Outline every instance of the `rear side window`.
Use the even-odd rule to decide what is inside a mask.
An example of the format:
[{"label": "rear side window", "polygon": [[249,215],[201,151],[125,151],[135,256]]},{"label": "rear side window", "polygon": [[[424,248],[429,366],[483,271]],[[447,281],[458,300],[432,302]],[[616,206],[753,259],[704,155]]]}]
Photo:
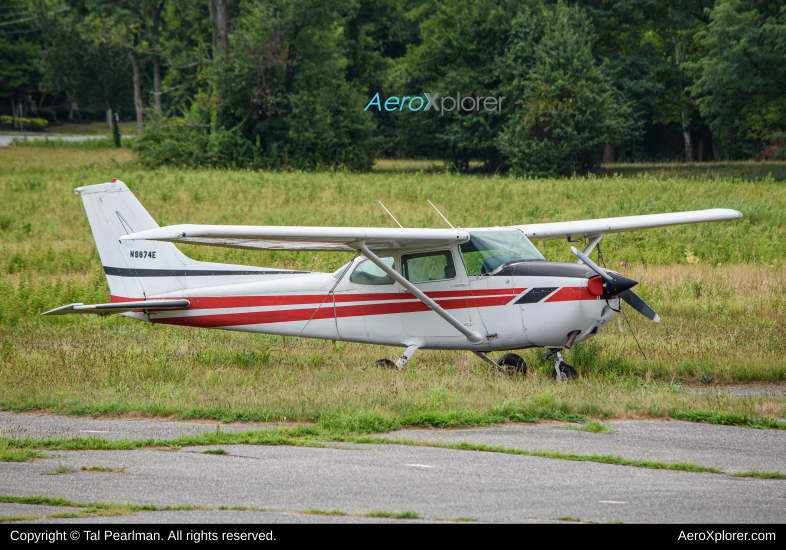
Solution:
[{"label": "rear side window", "polygon": [[438,252],[430,252],[406,255],[402,256],[402,268],[404,278],[414,283],[428,281],[451,279],[456,278],[456,271],[452,255],[450,251],[440,251]]},{"label": "rear side window", "polygon": [[[350,282],[363,285],[392,285],[396,281],[376,265],[369,260],[362,260],[350,276]],[[380,259],[395,270],[393,257],[381,257]]]}]

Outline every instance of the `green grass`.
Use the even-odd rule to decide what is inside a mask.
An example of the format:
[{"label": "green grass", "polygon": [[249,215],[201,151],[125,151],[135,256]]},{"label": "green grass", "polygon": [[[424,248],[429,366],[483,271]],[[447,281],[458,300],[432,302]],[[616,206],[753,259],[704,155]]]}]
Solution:
[{"label": "green grass", "polygon": [[584,425],[574,425],[568,424],[563,428],[569,430],[595,433],[610,434],[616,433],[618,430],[616,427],[598,422],[591,421]]},{"label": "green grass", "polygon": [[777,479],[781,480],[786,479],[786,475],[780,473],[780,471],[771,471],[755,470],[751,470],[746,472],[732,473],[727,475],[738,477],[749,477],[761,479]]},{"label": "green grass", "polygon": [[184,510],[199,510],[206,509],[199,506],[181,505],[159,507],[151,504],[115,503],[90,502],[86,503],[77,502],[59,497],[35,496],[20,497],[9,495],[0,495],[0,502],[7,503],[25,504],[80,508],[81,510],[74,515],[74,513],[62,514],[47,517],[84,517],[130,515],[138,512]]},{"label": "green grass", "polygon": [[184,447],[221,444],[266,445],[285,445],[315,447],[327,447],[325,441],[365,444],[395,444],[472,451],[490,452],[564,460],[590,462],[651,469],[664,469],[702,473],[720,473],[721,469],[690,463],[666,463],[655,461],[629,459],[615,455],[605,454],[584,455],[557,451],[516,449],[464,442],[454,443],[417,441],[400,438],[396,439],[367,435],[362,435],[327,429],[315,426],[286,429],[237,432],[206,433],[194,436],[186,436],[169,440],[128,441],[91,438],[79,438],[54,440],[22,439],[7,439],[8,446],[22,449],[99,450],[127,450],[147,448],[167,448],[178,449]]},{"label": "green grass", "polygon": [[230,454],[226,450],[222,449],[208,449],[210,450],[202,451],[202,454],[221,455],[226,455]]},{"label": "green grass", "polygon": [[719,179],[733,177],[750,180],[765,179],[769,177],[777,181],[786,181],[786,163],[782,162],[737,161],[735,162],[670,163],[622,163],[603,166],[601,172],[608,175],[618,174],[624,177],[633,177],[643,173],[649,175],[661,177],[676,177],[703,179]]},{"label": "green grass", "polygon": [[577,522],[581,523],[583,521],[579,518],[574,518],[570,516],[566,516],[562,517],[558,517],[553,519],[569,522]]},{"label": "green grass", "polygon": [[[684,420],[773,429],[785,428],[785,401],[764,395],[740,398],[689,393],[688,384],[712,377],[713,384],[759,381],[782,384],[786,379],[786,189],[776,177],[758,176],[772,164],[724,163],[715,176],[691,174],[694,166],[669,167],[670,173],[649,174],[642,165],[624,176],[539,180],[449,174],[436,163],[417,161],[381,161],[373,173],[327,172],[321,173],[159,169],[142,169],[128,149],[73,150],[54,146],[1,150],[0,203],[8,206],[0,214],[0,410],[42,410],[71,415],[143,415],[277,423],[283,420],[317,423],[347,430],[375,432],[406,426],[467,426],[550,419],[571,422],[668,416]],[[464,227],[553,221],[716,207],[738,208],[746,217],[734,223],[706,224],[609,235],[603,242],[604,256],[615,266],[626,259],[626,274],[641,281],[636,291],[661,314],[658,325],[634,314],[630,321],[648,357],[643,360],[628,329],[621,335],[612,324],[596,338],[565,353],[565,359],[579,369],[581,380],[557,387],[550,379],[539,350],[523,351],[530,371],[524,380],[499,377],[468,352],[420,351],[403,372],[379,371],[368,366],[379,357],[395,358],[397,350],[367,345],[298,340],[283,362],[281,337],[145,324],[119,317],[41,318],[39,313],[70,302],[101,303],[110,299],[85,212],[72,188],[122,178],[161,225],[184,222],[388,227],[393,223],[375,201],[381,200],[406,227],[444,227],[444,223],[425,201],[429,197],[453,223]],[[184,246],[185,253],[199,260],[330,272],[349,259],[346,254],[247,250]],[[537,244],[548,259],[573,261],[566,242],[552,241]]]},{"label": "green grass", "polygon": [[89,467],[82,466],[80,471],[97,472],[124,472],[128,467],[106,467],[97,465]]},{"label": "green grass", "polygon": [[17,515],[15,516],[0,516],[0,523],[9,522],[26,521],[30,521],[39,519],[42,517],[39,515]]},{"label": "green grass", "polygon": [[309,509],[297,512],[299,513],[311,515],[339,516],[345,516],[349,514],[337,508],[332,510],[314,509]]},{"label": "green grass", "polygon": [[67,465],[60,463],[52,470],[48,473],[55,475],[73,473],[75,470],[73,466]]},{"label": "green grass", "polygon": [[[122,504],[94,502],[87,503],[77,502],[58,497],[36,496],[21,497],[9,495],[0,495],[0,502],[31,505],[38,505],[80,508],[78,512],[72,512],[47,515],[47,518],[64,518],[106,516],[129,515],[139,512],[145,512],[187,510],[221,510],[271,512],[275,511],[286,512],[285,510],[276,510],[258,507],[234,506],[205,507],[188,505],[174,505],[161,507],[150,504],[139,505],[128,502]],[[315,509],[296,511],[301,514],[335,516],[380,517],[396,519],[419,519],[419,513],[414,511],[405,511],[400,513],[375,510],[367,513],[348,514],[337,508],[332,510]],[[41,516],[8,516],[0,521],[22,521],[28,519],[39,519]],[[476,518],[457,518],[456,521],[476,521]]]},{"label": "green grass", "polygon": [[414,511],[404,511],[400,513],[376,510],[361,515],[368,517],[376,517],[398,519],[417,519],[420,517],[418,512]]},{"label": "green grass", "polygon": [[39,451],[30,449],[21,449],[13,448],[9,449],[9,442],[3,439],[0,443],[0,462],[24,462],[36,459],[41,459],[50,458],[49,456],[44,454]]},{"label": "green grass", "polygon": [[[64,122],[61,124],[48,126],[42,132],[46,134],[73,135],[100,135],[111,136],[112,131],[108,129],[105,121],[75,122]],[[120,133],[123,135],[137,135],[137,129],[136,120],[127,122],[120,122]]]}]

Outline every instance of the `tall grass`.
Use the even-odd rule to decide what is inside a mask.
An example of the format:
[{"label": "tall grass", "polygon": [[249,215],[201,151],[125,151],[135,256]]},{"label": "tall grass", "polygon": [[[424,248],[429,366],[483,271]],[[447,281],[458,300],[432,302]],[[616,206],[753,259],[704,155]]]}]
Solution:
[{"label": "tall grass", "polygon": [[[783,381],[786,377],[786,189],[772,178],[747,180],[732,176],[713,179],[659,175],[541,180],[453,175],[413,160],[399,173],[390,162],[371,174],[141,169],[127,149],[71,149],[22,147],[0,151],[0,322],[0,408],[51,408],[71,413],[109,414],[122,412],[258,420],[341,418],[341,422],[386,422],[393,419],[440,424],[548,417],[665,415],[670,410],[720,411],[746,417],[784,415],[784,401],[764,396],[741,399],[686,393],[684,382]],[[395,358],[396,350],[370,346],[301,341],[281,363],[281,338],[166,326],[152,326],[119,317],[40,318],[41,312],[70,302],[108,302],[108,291],[83,207],[72,188],[108,181],[115,177],[125,181],[160,224],[190,223],[391,227],[393,222],[375,201],[381,200],[405,227],[445,227],[425,200],[432,200],[453,223],[462,227],[517,224],[722,207],[738,208],[746,217],[732,223],[705,224],[612,235],[603,240],[603,253],[610,267],[626,261],[625,274],[642,282],[636,289],[664,319],[657,325],[630,311],[629,320],[648,357],[643,359],[627,326],[622,334],[611,324],[598,337],[565,353],[582,375],[580,382],[555,388],[546,371],[552,367],[535,349],[523,353],[531,373],[523,380],[498,378],[468,352],[421,351],[402,373],[372,370],[368,364],[381,357]],[[347,260],[346,254],[242,250],[182,246],[194,259],[331,272]],[[567,242],[553,241],[537,244],[549,260],[573,261]]]}]

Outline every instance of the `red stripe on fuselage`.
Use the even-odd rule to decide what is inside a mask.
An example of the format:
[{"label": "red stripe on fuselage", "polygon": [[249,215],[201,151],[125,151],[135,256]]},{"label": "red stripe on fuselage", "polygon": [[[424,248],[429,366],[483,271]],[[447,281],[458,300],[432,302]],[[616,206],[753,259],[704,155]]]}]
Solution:
[{"label": "red stripe on fuselage", "polygon": [[[291,322],[325,319],[364,316],[398,314],[430,311],[428,307],[409,293],[392,292],[367,294],[341,293],[334,295],[335,303],[324,295],[288,295],[185,298],[192,301],[191,310],[218,309],[237,307],[256,307],[321,303],[322,307],[188,316],[182,317],[151,318],[152,322],[157,323],[210,328],[234,326]],[[495,307],[507,305],[512,298],[527,289],[512,289],[452,291],[431,292],[426,295],[435,299],[438,305],[447,310],[475,307]],[[544,302],[595,300],[585,287],[563,287]],[[112,296],[112,302],[126,302],[138,299]],[[362,301],[375,301],[385,303],[338,305]]]},{"label": "red stripe on fuselage", "polygon": [[559,302],[566,301],[589,300],[597,300],[597,297],[589,293],[588,287],[563,287],[548,298],[544,302]]},{"label": "red stripe on fuselage", "polygon": [[[325,300],[325,294],[315,294],[313,295],[276,295],[254,296],[202,297],[184,297],[191,302],[190,310],[199,309],[214,309],[248,307],[262,307],[311,304],[319,304]],[[415,296],[410,293],[397,292],[377,293],[339,293],[334,294],[336,303],[369,301],[418,300]],[[497,295],[514,296],[526,290],[526,287],[517,289],[474,290],[426,292],[427,296],[435,300],[439,299]],[[116,296],[111,296],[112,303],[116,303],[142,300],[142,298],[128,298]]]},{"label": "red stripe on fuselage", "polygon": [[[327,300],[321,308],[313,308],[206,315],[181,317],[154,318],[150,321],[157,323],[209,328],[258,324],[264,324],[323,319],[332,319],[334,315],[334,304]],[[419,312],[431,310],[424,303],[418,301],[375,304],[363,304],[335,307],[335,316],[339,318]],[[509,296],[476,299],[472,298],[436,301],[439,306],[447,310],[464,309],[471,307],[488,307],[506,305],[510,300]]]}]

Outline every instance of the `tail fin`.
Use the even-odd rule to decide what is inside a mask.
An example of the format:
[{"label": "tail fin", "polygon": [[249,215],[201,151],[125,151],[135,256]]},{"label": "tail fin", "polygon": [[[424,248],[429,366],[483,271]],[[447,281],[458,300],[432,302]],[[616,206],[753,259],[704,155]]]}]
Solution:
[{"label": "tail fin", "polygon": [[153,295],[176,292],[185,288],[185,265],[195,262],[182,254],[172,243],[152,241],[118,241],[121,236],[160,227],[122,181],[112,180],[114,182],[77,188],[74,192],[81,196],[104,270],[106,274],[113,302],[129,300],[143,300]]}]

